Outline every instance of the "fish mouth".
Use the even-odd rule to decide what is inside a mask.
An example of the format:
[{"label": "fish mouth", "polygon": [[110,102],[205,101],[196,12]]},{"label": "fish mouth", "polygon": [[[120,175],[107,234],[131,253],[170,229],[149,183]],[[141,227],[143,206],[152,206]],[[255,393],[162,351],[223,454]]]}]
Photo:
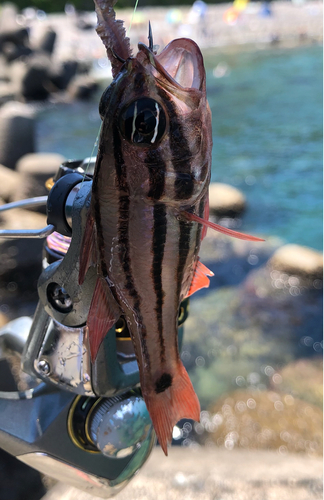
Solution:
[{"label": "fish mouth", "polygon": [[151,65],[173,86],[178,89],[195,92],[205,90],[205,73],[203,59],[201,52],[198,46],[193,40],[184,38],[174,40],[167,45],[159,55],[155,55],[153,51],[143,43],[139,43],[138,47],[147,57]]}]

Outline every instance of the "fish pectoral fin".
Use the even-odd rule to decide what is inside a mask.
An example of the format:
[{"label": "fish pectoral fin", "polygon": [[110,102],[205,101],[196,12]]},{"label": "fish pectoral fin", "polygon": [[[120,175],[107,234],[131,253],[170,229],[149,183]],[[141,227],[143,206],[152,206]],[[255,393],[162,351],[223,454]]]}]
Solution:
[{"label": "fish pectoral fin", "polygon": [[84,235],[83,236],[80,253],[79,283],[81,286],[84,281],[85,276],[90,266],[96,264],[97,260],[96,249],[96,234],[95,225],[93,217],[89,214],[87,218]]},{"label": "fish pectoral fin", "polygon": [[176,374],[172,377],[165,373],[161,378],[170,379],[171,383],[166,389],[162,389],[146,391],[142,389],[146,405],[152,421],[158,439],[164,453],[167,455],[167,444],[172,442],[172,434],[173,428],[181,418],[189,418],[198,421],[200,420],[200,405],[189,376],[180,360],[177,365]]},{"label": "fish pectoral fin", "polygon": [[93,363],[97,355],[101,343],[111,327],[116,323],[120,316],[119,308],[112,295],[107,282],[104,277],[98,277],[91,303],[87,321],[87,326],[89,330],[89,339],[91,359]]},{"label": "fish pectoral fin", "polygon": [[188,220],[192,222],[197,222],[201,224],[205,227],[210,228],[221,233],[243,240],[252,241],[265,241],[264,239],[253,236],[229,229],[212,222],[204,219],[200,217],[195,214],[184,211],[180,213]]},{"label": "fish pectoral fin", "polygon": [[208,288],[210,283],[208,276],[214,276],[214,273],[210,270],[202,263],[198,260],[196,266],[192,281],[188,292],[186,296],[186,298],[190,296],[196,292],[197,291],[203,288]]}]

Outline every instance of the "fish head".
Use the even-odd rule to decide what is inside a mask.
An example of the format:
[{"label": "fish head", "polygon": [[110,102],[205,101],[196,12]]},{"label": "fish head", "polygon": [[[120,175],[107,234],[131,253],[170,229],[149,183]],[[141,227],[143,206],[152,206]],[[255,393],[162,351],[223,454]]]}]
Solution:
[{"label": "fish head", "polygon": [[120,168],[126,170],[130,196],[139,196],[151,204],[157,201],[177,205],[190,205],[206,191],[209,182],[212,144],[211,129],[211,115],[206,96],[206,80],[202,55],[197,45],[190,39],[179,39],[173,41],[158,55],[143,44],[139,44],[139,51],[136,57],[130,57],[124,62],[110,87],[103,94],[99,109],[103,123],[101,143],[110,142],[114,155],[114,161],[120,161]]}]

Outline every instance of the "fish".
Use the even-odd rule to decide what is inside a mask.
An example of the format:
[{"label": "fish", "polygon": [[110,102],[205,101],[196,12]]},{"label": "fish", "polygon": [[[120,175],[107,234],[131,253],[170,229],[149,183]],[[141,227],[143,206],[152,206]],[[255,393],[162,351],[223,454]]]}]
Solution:
[{"label": "fish", "polygon": [[258,239],[222,227],[209,221],[208,188],[210,183],[212,142],[211,114],[206,95],[206,77],[202,53],[194,41],[184,38],[172,40],[158,55],[153,43],[152,31],[149,25],[149,44],[139,43],[137,55],[133,56],[123,22],[115,19],[114,0],[94,0],[98,19],[97,31],[105,46],[112,68],[113,81],[103,94],[99,106],[102,124],[92,188],[91,204],[89,209],[80,257],[79,281],[81,285],[90,266],[97,266],[97,279],[87,321],[91,358],[94,363],[100,346],[108,331],[122,315],[125,319],[132,339],[139,368],[141,390],[159,442],[165,454],[172,439],[172,428],[182,417],[200,421],[200,403],[180,358],[178,343],[178,317],[181,302],[196,291],[209,285],[209,277],[214,274],[199,260],[199,249],[208,227],[245,239]]}]

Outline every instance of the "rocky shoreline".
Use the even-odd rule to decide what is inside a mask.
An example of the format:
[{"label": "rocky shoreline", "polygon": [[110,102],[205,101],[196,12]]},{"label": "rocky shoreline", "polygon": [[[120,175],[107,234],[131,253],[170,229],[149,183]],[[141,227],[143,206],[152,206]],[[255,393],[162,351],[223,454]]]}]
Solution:
[{"label": "rocky shoreline", "polygon": [[[230,239],[210,231],[202,244],[201,259],[215,274],[208,293],[203,291],[192,299],[190,316],[187,322],[182,357],[203,403],[204,414],[199,428],[182,421],[178,430],[183,446],[177,448],[162,462],[160,450],[155,450],[148,464],[130,486],[120,495],[120,499],[137,498],[177,499],[181,498],[239,500],[267,498],[294,500],[319,499],[321,486],[320,453],[322,436],[319,428],[321,389],[319,378],[322,368],[319,355],[322,350],[321,335],[323,254],[298,245],[288,245],[274,236],[262,244]],[[10,29],[0,31],[0,148],[0,204],[28,197],[46,195],[45,181],[54,174],[64,158],[58,154],[36,152],[35,137],[38,103],[29,104],[37,95],[51,102],[88,98],[102,78],[110,78],[104,47],[95,32],[95,16],[91,13],[66,15],[60,14],[39,18],[16,17],[17,11],[11,9],[12,24],[1,22]],[[155,42],[162,46],[178,36],[191,36],[204,48],[216,47],[221,51],[253,46],[262,49],[278,43],[287,46],[322,42],[322,2],[299,3],[273,2],[271,16],[261,16],[261,3],[251,3],[233,24],[225,23],[224,18],[232,3],[208,7],[208,15],[204,23],[193,22],[189,8],[173,9],[140,9],[134,20],[131,33],[132,39],[146,41],[148,20],[152,22]],[[41,268],[43,242],[35,240],[0,240],[0,326],[16,316],[33,314],[37,298],[36,287]],[[250,201],[232,186],[215,183],[210,188],[211,214],[216,222],[238,225]],[[44,210],[21,210],[0,213],[0,229],[39,228],[47,225]],[[43,498],[92,498],[63,485],[57,485]],[[130,10],[117,14],[129,26],[132,14]],[[26,498],[25,490],[21,496],[12,494],[11,499]]]}]

